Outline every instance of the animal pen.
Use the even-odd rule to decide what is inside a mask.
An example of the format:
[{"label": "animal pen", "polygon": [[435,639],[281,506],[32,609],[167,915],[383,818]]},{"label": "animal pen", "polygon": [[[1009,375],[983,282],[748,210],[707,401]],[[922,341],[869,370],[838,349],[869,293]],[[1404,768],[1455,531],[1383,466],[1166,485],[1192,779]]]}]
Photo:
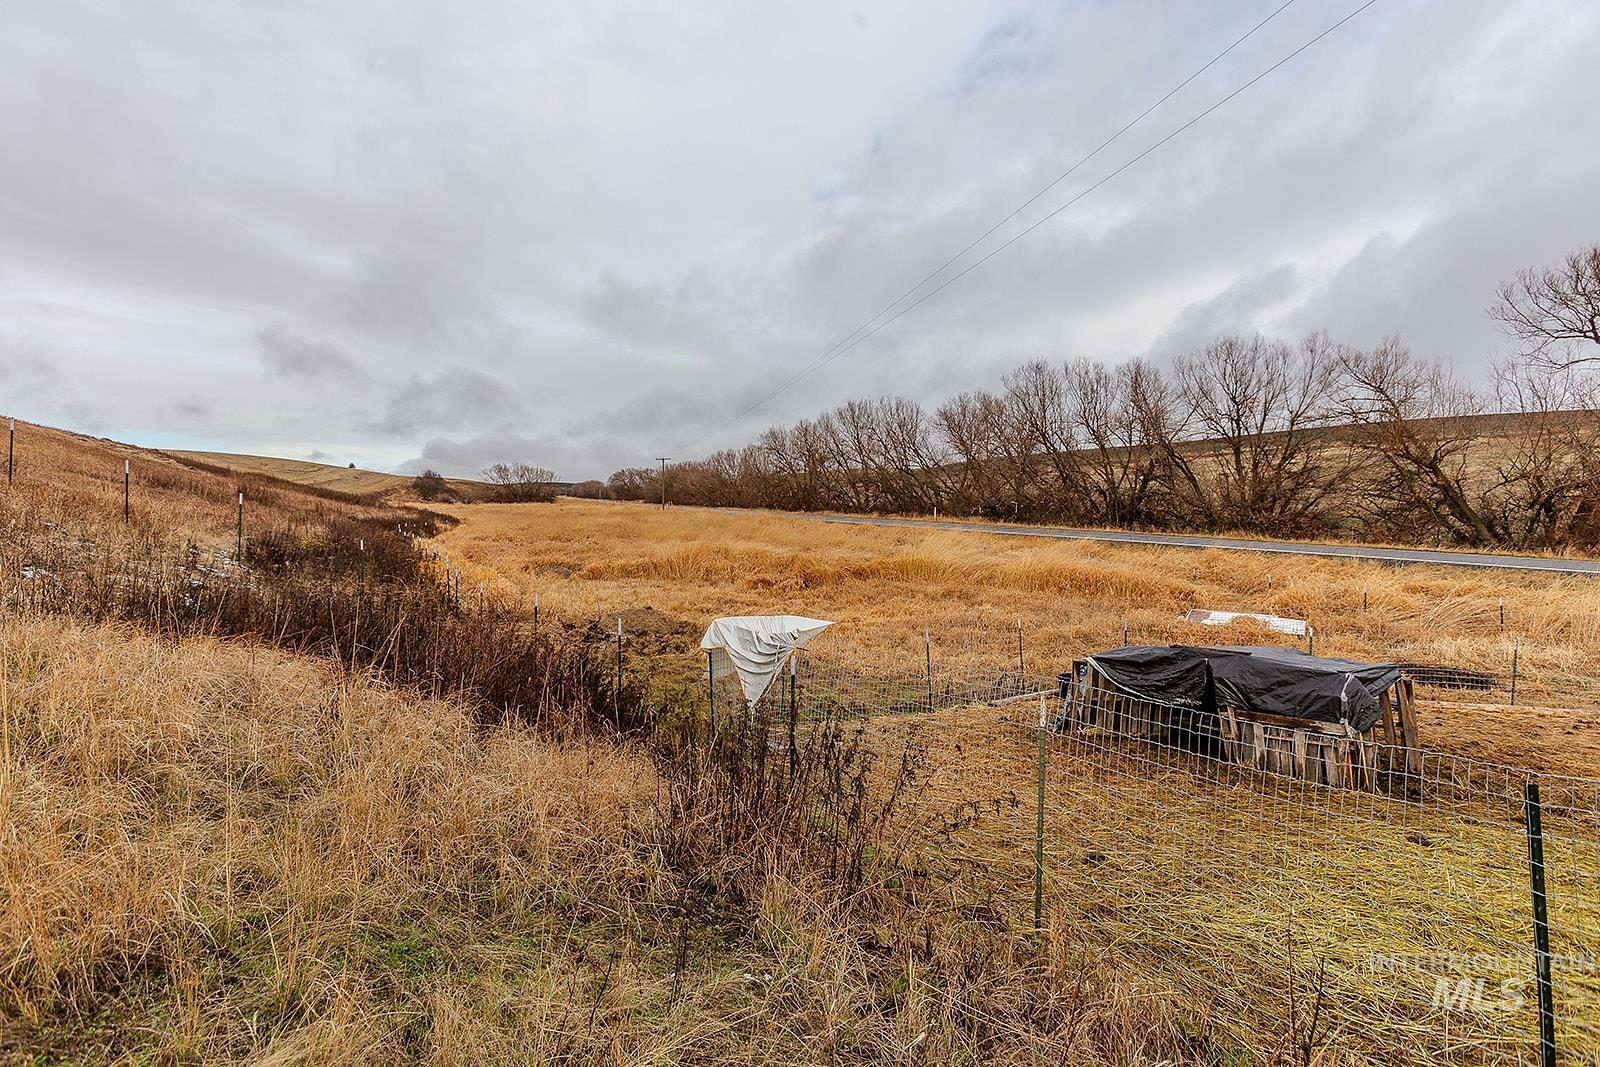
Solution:
[{"label": "animal pen", "polygon": [[1056,725],[1063,730],[1095,729],[1216,755],[1226,762],[1333,786],[1376,790],[1402,780],[1415,781],[1422,768],[1413,686],[1395,664],[1368,664],[1311,655],[1278,646],[1133,646],[1108,650],[1074,662],[1070,674],[1061,677],[1062,712]]},{"label": "animal pen", "polygon": [[805,746],[820,721],[848,722],[849,737],[892,764],[912,737],[925,746],[924,775],[901,803],[924,835],[914,867],[895,876],[978,922],[1002,923],[1063,953],[1088,952],[1098,970],[1173,1011],[1220,1062],[1496,1065],[1600,1063],[1600,778],[1543,773],[1424,747],[1412,681],[1401,664],[1327,659],[1280,647],[1141,646],[1080,655],[1061,676],[1025,671],[1018,635],[997,632],[983,650],[922,635],[865,655],[834,638],[774,647],[774,666],[754,700],[737,670],[707,671],[708,695],[723,720],[766,732],[774,752]]}]

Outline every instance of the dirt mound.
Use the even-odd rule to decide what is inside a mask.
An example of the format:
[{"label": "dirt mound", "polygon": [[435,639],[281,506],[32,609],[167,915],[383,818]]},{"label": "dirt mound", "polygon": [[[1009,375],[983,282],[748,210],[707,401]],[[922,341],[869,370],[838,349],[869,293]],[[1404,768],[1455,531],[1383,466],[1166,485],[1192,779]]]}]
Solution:
[{"label": "dirt mound", "polygon": [[643,608],[629,610],[620,614],[625,634],[647,636],[677,636],[698,635],[700,631],[698,626],[687,620],[676,617],[647,606]]},{"label": "dirt mound", "polygon": [[701,632],[697,624],[647,606],[628,610],[583,624],[578,632],[581,640],[615,642],[617,619],[621,620],[625,646],[631,653],[679,653],[693,650]]}]

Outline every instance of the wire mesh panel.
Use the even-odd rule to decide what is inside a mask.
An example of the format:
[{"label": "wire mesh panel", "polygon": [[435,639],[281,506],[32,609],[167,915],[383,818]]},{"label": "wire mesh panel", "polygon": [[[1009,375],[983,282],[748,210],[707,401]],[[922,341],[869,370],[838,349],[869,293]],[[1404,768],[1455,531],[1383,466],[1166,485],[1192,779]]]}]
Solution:
[{"label": "wire mesh panel", "polygon": [[[1379,774],[1311,777],[1228,760],[1221,738],[1171,705],[1123,702],[1119,720],[1085,725],[1067,710],[1050,739],[1045,888],[1052,923],[1101,944],[1257,1053],[1264,1036],[1283,1032],[1389,1062],[1536,1063],[1538,1032],[1523,771],[1427,751],[1410,765],[1401,753],[1375,753]],[[1547,778],[1545,842],[1558,1045],[1576,1057],[1600,1055],[1600,997],[1594,960],[1600,945],[1600,864],[1595,780]]]}]

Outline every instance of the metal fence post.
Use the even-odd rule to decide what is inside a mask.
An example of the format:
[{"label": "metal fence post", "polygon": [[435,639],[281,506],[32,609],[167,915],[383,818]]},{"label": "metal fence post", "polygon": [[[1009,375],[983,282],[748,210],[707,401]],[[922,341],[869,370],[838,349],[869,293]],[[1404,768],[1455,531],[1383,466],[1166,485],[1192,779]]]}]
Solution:
[{"label": "metal fence post", "polygon": [[1047,701],[1041,696],[1039,708],[1039,720],[1037,730],[1037,786],[1034,873],[1034,928],[1037,932],[1043,929],[1042,916],[1043,885],[1043,845],[1046,765],[1045,754],[1047,711]]},{"label": "metal fence post", "polygon": [[1308,624],[1306,629],[1307,645],[1307,651],[1308,655],[1314,655],[1314,628]]},{"label": "metal fence post", "polygon": [[1511,666],[1509,703],[1514,706],[1517,702],[1519,646],[1514,645],[1513,649]]},{"label": "metal fence post", "polygon": [[537,631],[539,623],[539,597],[536,592],[533,597],[533,613],[532,622],[534,630]]},{"label": "metal fence post", "polygon": [[15,430],[15,420],[13,416],[9,421],[7,472],[7,478],[8,486],[12,483],[14,475],[14,452]]},{"label": "metal fence post", "polygon": [[620,730],[620,697],[622,686],[623,654],[623,624],[621,616],[617,616],[616,638],[617,642],[614,693],[613,692],[614,715],[618,727]]},{"label": "metal fence post", "polygon": [[1537,781],[1530,780],[1525,783],[1526,828],[1530,867],[1530,884],[1535,945],[1541,1058],[1542,1067],[1556,1067],[1556,1054],[1551,959],[1550,955],[1540,797]]},{"label": "metal fence post", "polygon": [[716,711],[714,681],[713,650],[708,649],[706,653],[707,661],[707,679],[710,729],[713,740],[716,733]]},{"label": "metal fence post", "polygon": [[789,660],[789,721],[788,726],[789,780],[791,785],[797,773],[796,737],[797,733],[797,654],[791,653]]},{"label": "metal fence post", "polygon": [[236,530],[236,560],[241,566],[243,562],[242,547],[243,514],[244,494],[242,490],[238,494],[237,521]]},{"label": "metal fence post", "polygon": [[1026,674],[1024,660],[1022,620],[1019,616],[1016,623],[1017,641],[1017,656],[1019,676],[1019,694],[1024,688]]},{"label": "metal fence post", "polygon": [[926,675],[927,704],[930,712],[934,709],[934,692],[933,671],[931,663],[931,632],[925,629],[925,653]]},{"label": "metal fence post", "polygon": [[1122,624],[1122,646],[1127,647],[1129,643],[1129,626],[1128,622],[1125,618]]},{"label": "metal fence post", "polygon": [[130,519],[131,466],[130,460],[125,459],[124,464],[124,512],[123,517],[125,525],[129,523]]}]

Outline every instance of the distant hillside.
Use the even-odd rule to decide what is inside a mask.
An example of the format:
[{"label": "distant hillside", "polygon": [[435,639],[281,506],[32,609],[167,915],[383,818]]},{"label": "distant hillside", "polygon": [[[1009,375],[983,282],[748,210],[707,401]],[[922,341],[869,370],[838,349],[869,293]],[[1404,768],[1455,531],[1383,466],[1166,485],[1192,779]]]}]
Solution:
[{"label": "distant hillside", "polygon": [[[263,474],[301,484],[361,495],[410,495],[413,478],[408,475],[400,475],[301,460],[240,454],[183,450],[168,450],[171,455],[247,473]],[[475,500],[486,494],[490,488],[487,483],[465,479],[447,479],[446,484],[451,493],[463,500]]]}]

